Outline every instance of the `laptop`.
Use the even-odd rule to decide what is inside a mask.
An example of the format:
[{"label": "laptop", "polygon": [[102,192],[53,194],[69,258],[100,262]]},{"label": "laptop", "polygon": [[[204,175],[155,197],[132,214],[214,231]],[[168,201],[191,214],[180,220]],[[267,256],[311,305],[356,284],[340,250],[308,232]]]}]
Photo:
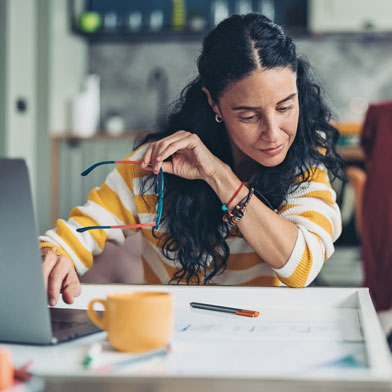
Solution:
[{"label": "laptop", "polygon": [[85,310],[52,308],[48,307],[47,298],[43,277],[41,256],[38,244],[28,172],[24,159],[8,159],[0,158],[0,342],[48,345],[67,341],[102,331],[90,321]]}]

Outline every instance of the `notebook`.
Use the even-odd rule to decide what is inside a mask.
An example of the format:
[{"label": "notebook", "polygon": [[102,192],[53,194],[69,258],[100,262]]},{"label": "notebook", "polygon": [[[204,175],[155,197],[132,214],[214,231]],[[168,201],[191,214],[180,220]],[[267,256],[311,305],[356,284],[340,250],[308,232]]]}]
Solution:
[{"label": "notebook", "polygon": [[44,284],[42,269],[42,263],[35,224],[33,206],[28,173],[24,159],[8,159],[0,158],[0,342],[37,344],[48,345],[66,341],[102,331],[89,320],[85,310],[71,309],[49,308],[47,302],[47,296]]}]

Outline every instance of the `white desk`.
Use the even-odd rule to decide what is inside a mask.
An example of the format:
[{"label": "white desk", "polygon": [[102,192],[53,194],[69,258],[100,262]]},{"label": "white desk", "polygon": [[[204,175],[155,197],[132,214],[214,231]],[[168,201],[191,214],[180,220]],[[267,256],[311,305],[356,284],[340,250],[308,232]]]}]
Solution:
[{"label": "white desk", "polygon": [[[76,308],[86,308],[90,300],[97,297],[104,298],[111,292],[140,290],[169,291],[175,295],[176,329],[171,342],[173,352],[166,357],[157,358],[109,373],[97,373],[82,369],[81,362],[91,342],[101,341],[105,344],[101,358],[104,362],[126,358],[129,354],[117,353],[107,344],[105,332],[71,342],[50,347],[40,347],[25,345],[7,345],[12,350],[16,366],[30,359],[35,360],[31,370],[46,380],[46,390],[55,391],[121,391],[131,389],[135,391],[198,391],[202,389],[218,391],[260,391],[263,387],[269,391],[339,391],[372,391],[391,390],[391,361],[388,348],[367,290],[358,288],[308,288],[304,289],[244,287],[137,286],[110,285],[83,285],[82,294],[72,306]],[[260,311],[260,317],[254,319],[222,313],[189,308],[190,301],[211,303]],[[351,360],[338,360],[351,353],[357,361],[354,366]],[[67,307],[63,302],[58,307]]]}]

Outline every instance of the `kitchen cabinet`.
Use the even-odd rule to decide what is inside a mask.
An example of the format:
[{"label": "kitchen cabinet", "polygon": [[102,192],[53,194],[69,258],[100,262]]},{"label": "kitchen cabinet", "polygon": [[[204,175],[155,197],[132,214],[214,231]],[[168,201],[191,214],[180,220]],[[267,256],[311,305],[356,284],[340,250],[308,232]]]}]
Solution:
[{"label": "kitchen cabinet", "polygon": [[114,0],[105,2],[98,0],[69,0],[69,6],[70,28],[76,34],[82,36],[90,41],[137,41],[200,40],[222,20],[234,14],[244,14],[252,12],[258,12],[262,13],[277,23],[284,25],[290,31],[305,31],[307,24],[307,5],[309,0],[134,0],[130,1]]}]

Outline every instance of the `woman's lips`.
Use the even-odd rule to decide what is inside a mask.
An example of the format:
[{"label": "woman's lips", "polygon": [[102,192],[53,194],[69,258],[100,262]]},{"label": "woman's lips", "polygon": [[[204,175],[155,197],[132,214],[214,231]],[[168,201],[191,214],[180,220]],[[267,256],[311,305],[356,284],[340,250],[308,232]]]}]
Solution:
[{"label": "woman's lips", "polygon": [[278,154],[282,151],[283,147],[283,144],[274,148],[266,149],[261,149],[260,151],[267,155],[272,156],[274,156]]}]

